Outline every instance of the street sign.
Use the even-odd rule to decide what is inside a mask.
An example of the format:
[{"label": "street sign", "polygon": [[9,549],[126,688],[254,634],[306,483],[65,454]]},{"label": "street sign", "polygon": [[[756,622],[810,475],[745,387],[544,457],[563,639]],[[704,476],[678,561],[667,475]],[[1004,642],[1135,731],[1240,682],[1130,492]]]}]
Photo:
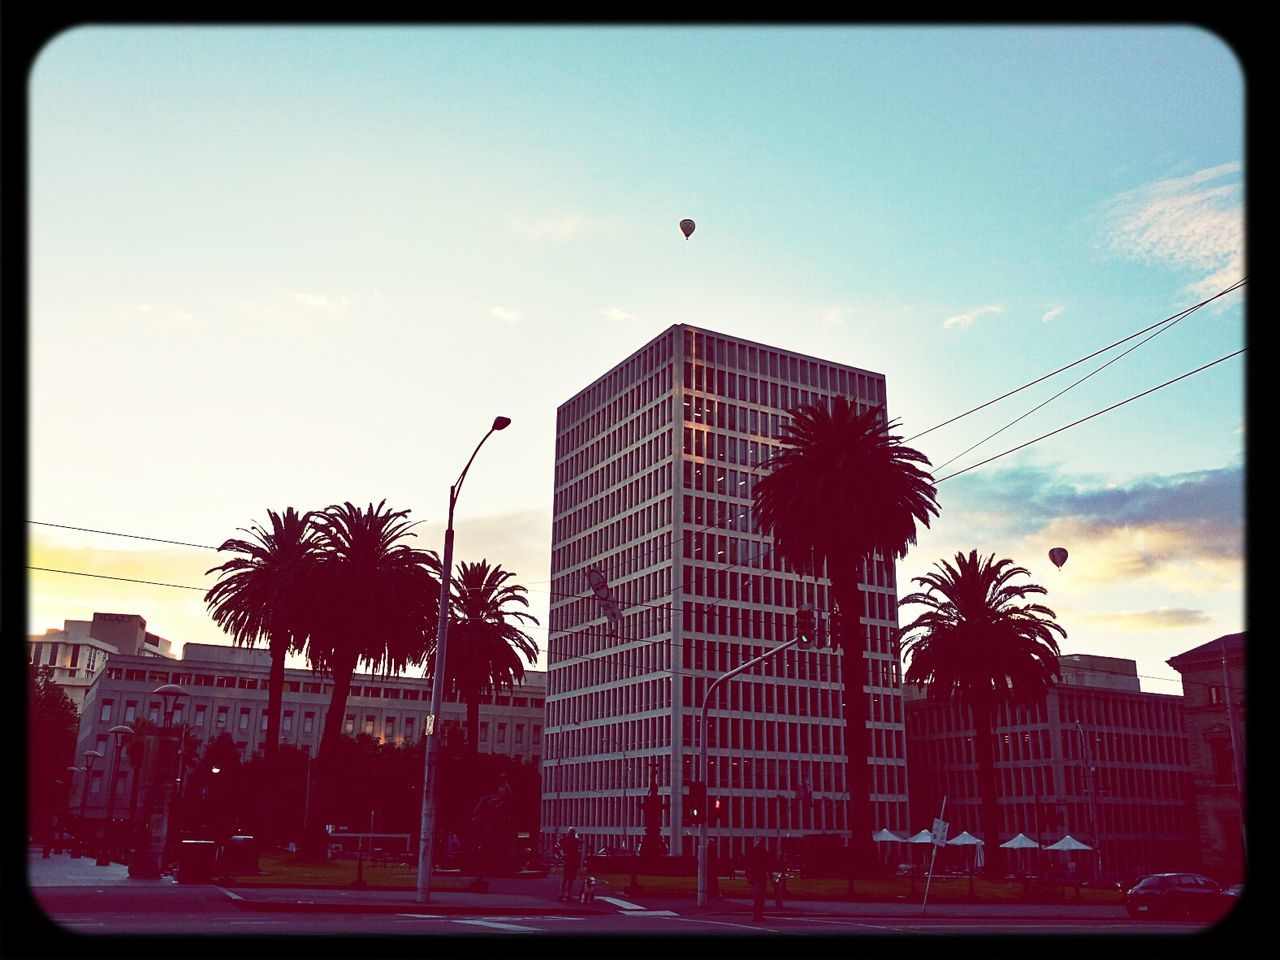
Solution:
[{"label": "street sign", "polygon": [[434,733],[435,715],[427,715],[424,726],[424,736],[430,736]]},{"label": "street sign", "polygon": [[948,822],[940,819],[934,818],[931,830],[932,843],[940,846],[946,844],[949,826]]}]

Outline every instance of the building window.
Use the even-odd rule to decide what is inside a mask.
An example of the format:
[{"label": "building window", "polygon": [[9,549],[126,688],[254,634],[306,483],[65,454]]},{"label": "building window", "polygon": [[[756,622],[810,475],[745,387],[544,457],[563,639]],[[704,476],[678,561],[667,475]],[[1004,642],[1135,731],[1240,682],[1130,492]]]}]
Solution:
[{"label": "building window", "polygon": [[148,713],[148,719],[153,724],[158,724],[160,717],[160,704],[153,702],[149,704]]},{"label": "building window", "polygon": [[123,721],[126,724],[131,724],[136,720],[137,705],[137,701],[126,701],[125,711]]},{"label": "building window", "polygon": [[1211,758],[1213,777],[1213,783],[1217,785],[1228,785],[1234,782],[1232,755],[1229,741],[1225,736],[1207,737],[1207,744]]},{"label": "building window", "polygon": [[524,734],[525,732],[523,724],[517,724],[515,728],[515,745],[518,747],[523,746],[524,740]]},{"label": "building window", "polygon": [[53,643],[48,646],[48,653],[46,661],[46,665],[56,665],[58,654],[58,643]]},{"label": "building window", "polygon": [[364,733],[369,736],[374,736],[375,721],[375,717],[372,715],[366,715],[364,725]]},{"label": "building window", "polygon": [[307,711],[304,713],[303,730],[304,734],[310,734],[314,732],[315,715],[314,711]]},{"label": "building window", "polygon": [[114,699],[103,699],[101,706],[99,721],[101,723],[106,723],[110,722],[112,710],[114,703]]},{"label": "building window", "polygon": [[414,737],[415,718],[411,717],[407,717],[405,720],[404,730],[405,728],[404,738],[408,741],[412,741]]},{"label": "building window", "polygon": [[487,742],[489,735],[489,724],[483,721],[480,725],[480,731],[479,742]]},{"label": "building window", "polygon": [[229,708],[228,706],[217,706],[216,723],[216,728],[221,729],[226,727],[228,718]]},{"label": "building window", "polygon": [[1221,686],[1215,685],[1210,685],[1208,689],[1209,697],[1209,702],[1214,705],[1221,704],[1223,701],[1222,690]]},{"label": "building window", "polygon": [[507,724],[503,723],[499,723],[497,726],[497,741],[498,745],[505,745],[506,739]]},{"label": "building window", "polygon": [[94,771],[90,779],[90,795],[99,796],[102,790],[103,774],[101,771]]},{"label": "building window", "polygon": [[97,650],[93,648],[89,648],[87,652],[86,665],[86,671],[91,673],[96,669],[97,663]]},{"label": "building window", "polygon": [[260,722],[260,732],[265,732],[267,728],[267,722],[268,718],[265,712],[261,715]]},{"label": "building window", "polygon": [[291,732],[292,730],[294,711],[290,710],[288,711],[284,711],[282,721],[282,731],[286,733]]},{"label": "building window", "polygon": [[206,714],[206,707],[203,705],[199,705],[195,707],[194,718],[194,725],[198,727],[203,727],[205,722]]},{"label": "building window", "polygon": [[385,719],[384,732],[384,738],[389,741],[393,740],[395,733],[395,720],[392,716]]},{"label": "building window", "polygon": [[249,727],[251,708],[245,707],[241,707],[238,722],[238,729],[241,731],[247,731]]},{"label": "building window", "polygon": [[353,735],[355,728],[355,715],[349,714],[345,716],[343,730],[344,734]]}]

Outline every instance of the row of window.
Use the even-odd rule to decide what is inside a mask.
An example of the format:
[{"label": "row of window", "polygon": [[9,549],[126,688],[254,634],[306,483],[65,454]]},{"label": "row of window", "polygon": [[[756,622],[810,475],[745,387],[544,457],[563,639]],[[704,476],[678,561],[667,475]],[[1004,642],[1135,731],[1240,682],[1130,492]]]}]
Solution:
[{"label": "row of window", "polygon": [[612,371],[557,408],[557,459],[595,437],[635,410],[672,391],[672,364],[674,339],[669,331],[629,358]]},{"label": "row of window", "polygon": [[[59,663],[63,652],[63,644],[56,642],[28,644],[28,663],[35,665],[45,665],[53,667],[62,667],[72,671],[78,671],[80,667],[81,648],[85,650],[85,658],[84,669],[87,676],[91,676],[97,668],[100,650],[90,645],[76,644],[66,644],[68,651],[65,663]],[[70,672],[68,676],[76,676],[77,672]]]},{"label": "row of window", "polygon": [[761,345],[746,343],[694,328],[685,328],[683,338],[684,358],[717,370],[708,370],[702,378],[695,377],[691,382],[706,381],[713,372],[717,378],[727,370],[736,370],[857,397],[873,404],[884,404],[883,378],[878,375],[777,350]]},{"label": "row of window", "polygon": [[639,444],[627,449],[611,446],[603,438],[571,456],[555,468],[557,485],[561,487],[563,509],[568,511],[657,465],[661,464],[672,455],[672,438],[669,430],[659,430]]},{"label": "row of window", "polygon": [[[593,559],[593,566],[601,568],[611,581],[617,578],[620,565],[629,571],[654,565],[669,557],[670,530],[661,529],[670,526],[672,517],[671,499],[663,498],[636,512],[621,516],[609,523],[568,541],[552,550],[553,575]],[[650,532],[662,530],[658,535],[644,539]],[[618,550],[612,558],[603,555]]]},{"label": "row of window", "polygon": [[[626,478],[624,483],[606,494],[570,505],[571,491],[567,490],[557,494],[553,510],[553,540],[558,543],[566,542],[576,535],[605,521],[635,510],[637,506],[669,492],[671,483],[671,463],[665,463]],[[648,529],[654,529],[661,524],[653,524]]]}]

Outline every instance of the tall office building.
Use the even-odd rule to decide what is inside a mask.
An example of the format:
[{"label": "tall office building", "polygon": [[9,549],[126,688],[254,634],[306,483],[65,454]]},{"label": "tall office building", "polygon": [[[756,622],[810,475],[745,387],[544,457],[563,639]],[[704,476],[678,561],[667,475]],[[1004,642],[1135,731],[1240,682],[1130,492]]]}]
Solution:
[{"label": "tall office building", "polygon": [[[663,834],[672,855],[691,854],[694,828],[684,823],[687,786],[694,777],[698,745],[695,728],[707,689],[718,676],[793,637],[796,608],[809,601],[828,611],[828,580],[797,575],[773,553],[771,539],[756,529],[751,494],[778,442],[790,408],[843,395],[864,406],[885,404],[885,378],[863,370],[680,324],[667,330],[558,407],[554,488],[552,574],[543,786],[544,844],[572,825],[595,851],[601,847],[634,848],[644,830],[640,802],[655,772],[664,803]],[[838,842],[848,827],[839,652],[790,650],[721,686],[709,715],[707,790],[724,811],[708,832],[722,856],[741,856],[753,838],[824,834]],[[871,756],[867,763],[875,826],[906,829],[906,772],[893,561],[876,558],[864,573],[868,603],[866,652]]]}]

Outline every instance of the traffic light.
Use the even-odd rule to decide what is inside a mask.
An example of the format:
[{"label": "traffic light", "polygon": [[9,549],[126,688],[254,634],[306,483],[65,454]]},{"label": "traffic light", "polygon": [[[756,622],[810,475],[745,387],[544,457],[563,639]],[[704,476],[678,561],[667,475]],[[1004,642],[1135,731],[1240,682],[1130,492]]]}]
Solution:
[{"label": "traffic light", "polygon": [[687,798],[686,815],[689,823],[696,824],[701,824],[706,813],[706,787],[703,781],[692,781],[689,785]]},{"label": "traffic light", "polygon": [[799,649],[808,649],[813,646],[817,636],[815,612],[813,606],[804,606],[796,609],[796,625],[798,645]]},{"label": "traffic light", "polygon": [[828,645],[834,648],[839,647],[843,638],[843,618],[839,608],[834,606],[829,616],[828,627]]}]

